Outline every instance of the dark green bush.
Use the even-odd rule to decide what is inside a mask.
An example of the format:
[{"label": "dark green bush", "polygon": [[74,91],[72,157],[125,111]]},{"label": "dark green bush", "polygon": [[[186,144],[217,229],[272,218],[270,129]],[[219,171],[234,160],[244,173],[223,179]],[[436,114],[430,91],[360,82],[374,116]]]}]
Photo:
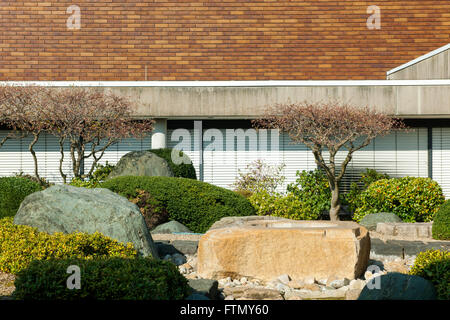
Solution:
[{"label": "dark green bush", "polygon": [[413,266],[410,271],[410,274],[420,276],[432,282],[436,289],[437,295],[439,299],[450,300],[450,252],[441,250],[432,250],[434,249],[423,252],[420,252],[417,256]]},{"label": "dark green bush", "polygon": [[[95,259],[91,260],[77,259],[50,260],[44,261],[34,261],[25,269],[19,272],[15,281],[15,287],[14,298],[26,300],[77,300],[84,299],[107,300],[177,300],[186,298],[190,293],[190,288],[187,281],[180,273],[174,263],[148,258],[110,258],[106,259]],[[67,279],[71,276],[67,272],[69,266],[78,266],[80,270],[80,289],[67,289]]]},{"label": "dark green bush", "polygon": [[13,216],[15,215],[21,203],[24,199],[28,195],[43,189],[40,184],[29,179],[21,177],[0,177],[0,218],[4,217]]},{"label": "dark green bush", "polygon": [[374,182],[358,197],[358,205],[353,217],[353,219],[359,222],[365,215],[378,212],[391,212],[399,216],[405,222],[428,222],[433,220],[435,214],[445,199],[441,188],[436,182],[429,178],[406,177],[402,178],[382,179]]},{"label": "dark green bush", "polygon": [[450,240],[450,200],[447,200],[439,209],[435,215],[433,220],[432,231],[432,238],[440,240]]},{"label": "dark green bush", "polygon": [[157,203],[168,211],[170,220],[174,220],[183,224],[194,232],[202,233],[207,231],[212,224],[223,217],[230,216],[246,216],[255,214],[255,210],[247,199],[240,195],[232,191],[203,182],[191,179],[170,177],[165,177],[125,176],[111,179],[100,184],[100,187],[109,189],[131,200],[136,198],[141,190],[147,191],[151,196],[153,206]]},{"label": "dark green bush", "polygon": [[[175,164],[172,160],[172,152],[176,152],[178,151],[170,148],[165,148],[161,149],[156,149],[148,150],[167,161],[169,166],[173,172],[175,177],[187,178],[192,179],[197,179],[195,169],[191,161],[188,156],[181,151],[179,151],[179,156],[184,158],[184,163],[180,164]],[[189,161],[191,163],[185,163]]]}]

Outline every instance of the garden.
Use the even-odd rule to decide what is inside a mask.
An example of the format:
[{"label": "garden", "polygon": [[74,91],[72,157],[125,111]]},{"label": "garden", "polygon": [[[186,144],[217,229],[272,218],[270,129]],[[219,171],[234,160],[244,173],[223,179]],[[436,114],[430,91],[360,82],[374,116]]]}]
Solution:
[{"label": "garden", "polygon": [[[54,185],[38,175],[38,160],[35,156],[35,175],[18,175],[0,178],[0,296],[10,299],[74,300],[85,299],[113,300],[256,299],[303,300],[308,299],[450,299],[450,253],[448,249],[450,237],[450,200],[446,201],[440,186],[428,177],[395,177],[370,169],[365,170],[347,193],[340,192],[340,184],[353,153],[366,145],[376,136],[401,128],[393,119],[364,110],[356,110],[346,105],[299,105],[277,106],[277,115],[269,113],[256,123],[257,127],[278,128],[290,133],[296,142],[306,144],[313,152],[319,168],[313,171],[298,171],[296,180],[284,188],[283,166],[270,166],[259,160],[252,163],[236,177],[235,184],[226,189],[198,180],[193,166],[188,160],[179,165],[172,161],[174,155],[188,157],[179,150],[165,149],[129,152],[116,165],[101,164],[101,158],[108,147],[127,137],[139,138],[151,132],[152,120],[137,122],[132,120],[130,103],[115,95],[72,88],[56,91],[45,88],[5,88],[0,89],[1,117],[12,131],[5,141],[31,135],[30,153],[42,132],[48,132],[59,138],[61,155],[60,173],[64,183]],[[430,235],[414,253],[398,259],[379,257],[372,247],[382,224],[394,227],[406,225],[431,228]],[[63,172],[64,146],[69,141],[72,169],[71,175]],[[341,147],[347,147],[347,157],[338,169],[334,158]],[[95,159],[84,174],[81,163],[88,158]],[[259,260],[270,266],[263,270],[257,266]],[[327,146],[328,160],[323,158],[323,146]],[[371,290],[378,280],[382,289]],[[342,240],[337,248],[333,235]],[[221,254],[222,262],[212,261]],[[393,241],[402,234],[392,234]]]}]

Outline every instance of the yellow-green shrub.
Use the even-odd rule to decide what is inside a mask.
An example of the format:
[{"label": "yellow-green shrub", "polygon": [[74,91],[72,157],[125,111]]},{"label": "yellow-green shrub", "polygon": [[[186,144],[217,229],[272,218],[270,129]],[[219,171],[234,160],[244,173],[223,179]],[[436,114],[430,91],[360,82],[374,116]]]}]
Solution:
[{"label": "yellow-green shrub", "polygon": [[288,193],[287,195],[275,194],[270,194],[264,191],[255,193],[249,197],[249,200],[256,210],[258,215],[267,215],[287,218],[297,220],[314,220],[320,218],[320,213],[313,207],[311,202],[305,202],[300,200],[292,193]]},{"label": "yellow-green shrub", "polygon": [[93,234],[79,233],[68,234],[56,233],[51,235],[44,232],[39,232],[36,228],[13,224],[13,219],[8,217],[0,220],[0,270],[6,272],[14,274],[27,267],[32,260],[44,260],[66,258],[81,258],[86,259],[110,257],[136,257],[136,251],[131,243],[125,245],[118,242],[97,232]]},{"label": "yellow-green shrub", "polygon": [[399,216],[405,222],[427,222],[432,221],[435,214],[445,199],[441,188],[438,183],[429,178],[405,177],[403,178],[382,179],[372,183],[365,191],[361,193],[356,202],[356,209],[353,219],[359,222],[367,214],[379,212],[391,212]]},{"label": "yellow-green shrub", "polygon": [[432,282],[436,289],[437,295],[439,299],[450,300],[450,251],[432,250],[427,250],[429,251],[422,252],[417,255],[414,265],[410,270],[410,274],[420,276]]}]

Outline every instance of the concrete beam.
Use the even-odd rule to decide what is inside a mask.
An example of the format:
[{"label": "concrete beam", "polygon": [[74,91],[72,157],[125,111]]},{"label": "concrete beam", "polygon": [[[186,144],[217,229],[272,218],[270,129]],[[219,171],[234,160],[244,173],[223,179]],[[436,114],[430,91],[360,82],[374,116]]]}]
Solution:
[{"label": "concrete beam", "polygon": [[79,82],[69,83],[53,82],[41,83],[37,82],[25,84],[48,85],[58,87],[73,85],[91,87],[97,87],[100,91],[108,88],[120,94],[132,97],[137,102],[136,117],[145,117],[179,119],[249,119],[261,116],[267,107],[276,103],[300,102],[305,101],[314,102],[318,101],[337,100],[351,103],[358,106],[371,106],[390,115],[405,118],[450,118],[450,80],[417,80],[413,81],[403,80],[381,80],[379,81],[269,81],[241,82],[237,81],[223,82]]}]

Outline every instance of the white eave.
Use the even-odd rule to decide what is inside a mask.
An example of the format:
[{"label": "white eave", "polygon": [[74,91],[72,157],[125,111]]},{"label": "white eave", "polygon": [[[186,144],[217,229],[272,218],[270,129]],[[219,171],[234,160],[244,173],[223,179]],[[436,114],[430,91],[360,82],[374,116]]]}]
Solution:
[{"label": "white eave", "polygon": [[304,80],[298,81],[294,80],[280,81],[276,80],[258,81],[70,81],[0,81],[0,85],[33,86],[64,87],[68,87],[72,86],[79,87],[318,87],[361,86],[365,87],[374,86],[446,86],[450,85],[450,80],[442,80],[327,80],[323,81],[315,80]]},{"label": "white eave", "polygon": [[449,49],[450,49],[450,43],[446,45],[428,53],[408,62],[388,71],[387,72],[387,76],[406,68],[411,66],[422,61],[438,54]]}]

